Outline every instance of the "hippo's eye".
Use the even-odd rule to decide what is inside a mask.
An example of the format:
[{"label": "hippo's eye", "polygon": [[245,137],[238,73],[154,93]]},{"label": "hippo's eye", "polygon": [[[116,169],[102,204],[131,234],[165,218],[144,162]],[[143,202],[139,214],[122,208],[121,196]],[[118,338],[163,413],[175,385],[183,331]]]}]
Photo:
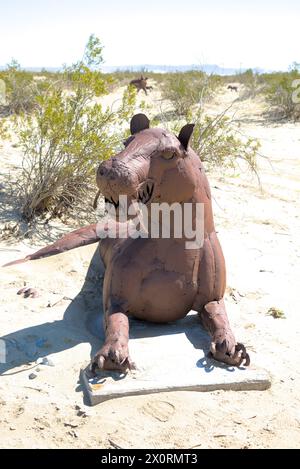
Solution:
[{"label": "hippo's eye", "polygon": [[169,160],[175,157],[176,156],[176,152],[172,151],[166,151],[162,153],[162,157],[167,160]]}]

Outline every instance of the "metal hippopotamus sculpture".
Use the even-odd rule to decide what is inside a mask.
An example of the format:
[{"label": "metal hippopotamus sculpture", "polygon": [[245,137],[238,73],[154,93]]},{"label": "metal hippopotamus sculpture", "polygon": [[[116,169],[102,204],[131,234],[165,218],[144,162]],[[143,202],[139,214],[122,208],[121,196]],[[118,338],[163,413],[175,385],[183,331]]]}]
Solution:
[{"label": "metal hippopotamus sculpture", "polygon": [[123,232],[122,236],[103,238],[98,231],[109,229],[106,221],[81,228],[68,234],[53,244],[9,265],[52,255],[81,246],[100,241],[100,254],[106,268],[103,289],[106,340],[92,360],[93,368],[123,370],[134,367],[129,355],[129,315],[146,321],[163,322],[174,321],[184,317],[192,310],[198,311],[200,321],[211,337],[210,353],[213,358],[230,365],[249,365],[250,359],[243,344],[237,343],[229,323],[223,298],[225,290],[226,277],[224,257],[214,226],[210,188],[204,169],[199,157],[188,144],[194,127],[191,123],[184,126],[178,136],[159,128],[149,128],[149,120],[144,114],[138,114],[131,119],[131,136],[125,141],[125,149],[112,158],[100,164],[97,173],[97,185],[109,206],[118,209],[120,194],[132,203],[140,201],[148,208],[157,203],[201,204],[204,208],[203,241],[200,247],[186,249],[186,237],[129,237],[126,229],[130,221],[115,220],[118,233]]},{"label": "metal hippopotamus sculpture", "polygon": [[148,86],[147,83],[148,78],[141,75],[141,77],[136,79],[131,80],[129,84],[137,89],[137,93],[138,92],[142,89],[147,96],[147,93],[148,95],[147,90],[152,90],[153,88],[152,86]]}]

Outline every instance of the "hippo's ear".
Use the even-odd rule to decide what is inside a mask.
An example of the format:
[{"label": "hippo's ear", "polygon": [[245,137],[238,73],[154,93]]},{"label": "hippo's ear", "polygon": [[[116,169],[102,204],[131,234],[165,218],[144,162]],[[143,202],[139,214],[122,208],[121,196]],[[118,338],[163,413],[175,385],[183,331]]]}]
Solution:
[{"label": "hippo's ear", "polygon": [[130,123],[130,130],[132,135],[133,135],[141,131],[149,128],[150,124],[150,122],[146,115],[142,114],[137,114],[133,116]]},{"label": "hippo's ear", "polygon": [[185,149],[186,151],[188,146],[190,138],[192,134],[195,124],[186,124],[181,130],[178,136],[178,138],[181,143]]}]

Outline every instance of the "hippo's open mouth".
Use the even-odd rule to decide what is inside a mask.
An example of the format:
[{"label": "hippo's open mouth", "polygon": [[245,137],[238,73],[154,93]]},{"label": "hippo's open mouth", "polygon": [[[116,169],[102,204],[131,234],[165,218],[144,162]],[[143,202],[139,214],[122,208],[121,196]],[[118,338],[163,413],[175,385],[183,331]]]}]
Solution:
[{"label": "hippo's open mouth", "polygon": [[142,203],[146,205],[151,199],[154,191],[154,182],[151,180],[147,180],[140,186],[139,187],[137,191],[137,198],[138,202]]},{"label": "hippo's open mouth", "polygon": [[109,198],[110,197],[105,197],[105,204],[110,203],[108,204],[112,204],[115,208],[116,210],[119,206],[119,199],[116,200],[116,202],[112,196]]},{"label": "hippo's open mouth", "polygon": [[[148,179],[138,186],[137,190],[134,196],[129,197],[130,199],[135,200],[140,203],[142,203],[145,205],[151,200],[154,192],[154,183],[153,181]],[[121,207],[120,206],[120,202],[122,194],[118,196],[116,195],[106,195],[105,198],[105,203],[113,205],[116,210]],[[124,194],[125,197],[128,197],[128,196]]]}]

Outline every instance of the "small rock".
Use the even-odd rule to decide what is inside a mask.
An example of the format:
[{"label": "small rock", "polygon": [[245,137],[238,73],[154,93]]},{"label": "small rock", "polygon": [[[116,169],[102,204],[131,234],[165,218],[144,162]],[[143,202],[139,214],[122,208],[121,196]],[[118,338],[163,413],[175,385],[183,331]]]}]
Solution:
[{"label": "small rock", "polygon": [[32,372],[29,376],[30,381],[31,380],[36,378],[37,376],[37,374],[33,373]]},{"label": "small rock", "polygon": [[49,357],[44,357],[41,363],[44,365],[53,367],[55,366],[52,360],[50,359],[47,358]]},{"label": "small rock", "polygon": [[76,428],[79,426],[77,424],[73,424],[65,422],[64,423],[65,428],[66,427]]},{"label": "small rock", "polygon": [[12,426],[9,427],[11,431],[17,430],[16,429],[16,427]]},{"label": "small rock", "polygon": [[274,434],[274,432],[270,426],[268,425],[265,427],[263,427],[263,430],[271,433]]},{"label": "small rock", "polygon": [[55,366],[52,360],[47,357],[42,357],[44,358],[39,357],[36,361],[37,364],[40,365],[50,366],[54,367]]},{"label": "small rock", "polygon": [[82,410],[80,406],[76,405],[75,406],[75,410],[77,411],[76,414],[78,417],[84,417],[82,418],[88,417],[88,415],[85,410]]}]

